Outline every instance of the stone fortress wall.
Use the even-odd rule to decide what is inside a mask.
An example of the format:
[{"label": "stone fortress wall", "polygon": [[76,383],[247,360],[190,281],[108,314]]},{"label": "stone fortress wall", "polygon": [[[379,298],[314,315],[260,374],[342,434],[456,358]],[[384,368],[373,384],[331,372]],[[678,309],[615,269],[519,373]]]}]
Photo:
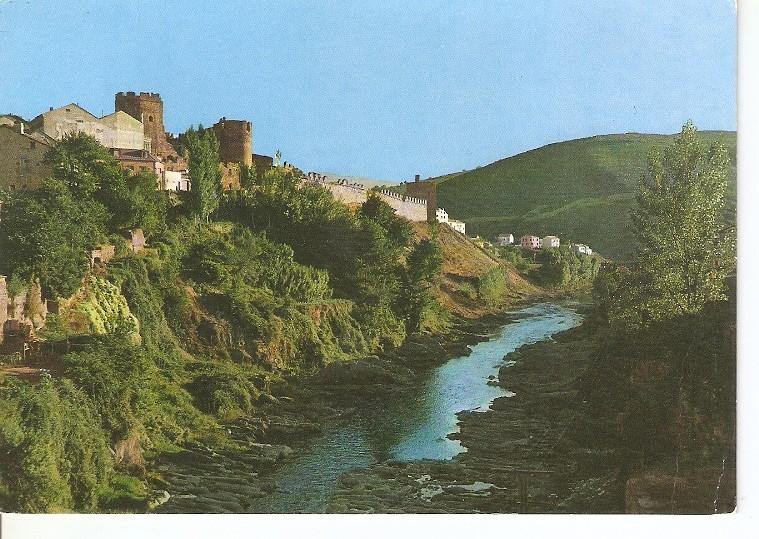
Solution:
[{"label": "stone fortress wall", "polygon": [[393,208],[397,214],[411,221],[421,222],[428,220],[428,201],[419,197],[409,197],[387,190],[376,191],[368,190],[360,184],[353,184],[341,179],[336,182],[328,182],[325,176],[310,171],[307,175],[307,181],[322,186],[331,192],[334,198],[346,204],[360,204],[366,201],[369,196],[377,196]]}]

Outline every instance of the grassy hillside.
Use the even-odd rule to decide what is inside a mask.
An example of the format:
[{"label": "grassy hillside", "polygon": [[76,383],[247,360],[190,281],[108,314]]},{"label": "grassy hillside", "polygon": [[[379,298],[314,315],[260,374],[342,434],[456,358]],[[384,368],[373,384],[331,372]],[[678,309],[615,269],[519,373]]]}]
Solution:
[{"label": "grassy hillside", "polygon": [[[435,237],[441,248],[443,259],[441,275],[441,285],[437,293],[437,299],[446,310],[464,318],[472,319],[497,311],[498,307],[521,300],[530,295],[538,293],[539,289],[524,278],[509,264],[501,260],[497,260],[475,245],[470,240],[446,226],[438,226]],[[498,267],[505,275],[505,284],[501,300],[504,302],[498,305],[487,305],[469,293],[470,287],[476,288],[478,283],[487,273],[495,270]],[[430,228],[425,223],[413,223],[413,233],[417,240],[430,238],[431,233]]]},{"label": "grassy hillside", "polygon": [[[466,220],[468,233],[487,237],[510,232],[517,236],[528,233],[559,235],[563,240],[588,243],[606,256],[619,258],[627,256],[635,244],[631,234],[629,216],[640,176],[645,170],[647,156],[652,149],[663,147],[672,141],[672,135],[622,134],[591,137],[552,144],[495,162],[489,165],[469,171],[455,173],[430,180],[439,183],[438,203],[454,218]],[[736,152],[736,132],[706,131],[698,134],[706,146],[717,140],[727,147],[731,160],[728,212],[731,219],[735,220],[736,182],[735,156]]]}]

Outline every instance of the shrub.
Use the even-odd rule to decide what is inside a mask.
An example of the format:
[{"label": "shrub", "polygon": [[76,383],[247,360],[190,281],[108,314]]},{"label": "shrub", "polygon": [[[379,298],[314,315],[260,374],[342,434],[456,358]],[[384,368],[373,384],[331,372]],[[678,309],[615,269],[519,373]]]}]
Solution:
[{"label": "shrub", "polygon": [[97,509],[98,494],[107,483],[112,472],[112,462],[107,446],[106,438],[91,402],[82,391],[74,388],[71,382],[43,378],[39,385],[34,386],[22,383],[4,385],[0,390],[4,393],[0,402],[0,449],[4,456],[0,461],[0,481],[4,484],[6,496],[1,502],[4,509],[23,512],[93,511]]},{"label": "shrub", "polygon": [[496,305],[503,302],[507,282],[505,273],[501,267],[494,267],[481,274],[478,278],[477,290],[480,298],[488,305]]}]

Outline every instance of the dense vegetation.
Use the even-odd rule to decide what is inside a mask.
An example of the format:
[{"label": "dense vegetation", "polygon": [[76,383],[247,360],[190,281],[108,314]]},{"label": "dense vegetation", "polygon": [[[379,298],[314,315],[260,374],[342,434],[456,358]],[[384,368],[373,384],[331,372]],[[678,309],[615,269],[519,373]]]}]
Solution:
[{"label": "dense vegetation", "polygon": [[563,247],[538,251],[535,255],[535,260],[540,266],[532,272],[534,279],[541,284],[550,287],[575,287],[591,285],[601,266],[600,258],[596,255],[588,255],[574,252],[568,247]]},{"label": "dense vegetation", "polygon": [[[468,231],[488,238],[509,231],[517,237],[530,233],[540,235],[557,234],[566,242],[575,241],[586,243],[608,258],[625,258],[631,255],[635,245],[632,224],[626,217],[634,206],[638,179],[646,169],[647,157],[652,150],[660,149],[672,142],[673,136],[632,134],[593,137],[553,144],[498,161],[483,167],[434,179],[438,183],[438,201],[453,217],[466,221]],[[736,191],[736,136],[734,132],[701,132],[697,134],[699,142],[707,145],[718,141],[724,146],[729,160],[724,212],[729,222],[735,223]]]},{"label": "dense vegetation", "polygon": [[166,202],[164,193],[157,191],[155,178],[149,175],[130,175],[123,171],[110,153],[89,136],[77,134],[66,139],[52,149],[46,157],[53,169],[53,174],[34,194],[18,191],[3,194],[2,225],[0,232],[0,274],[17,277],[29,282],[34,276],[40,280],[45,296],[53,298],[70,296],[78,289],[89,264],[89,251],[98,244],[106,241],[108,236],[125,228],[140,226],[149,234],[160,233],[165,226]]},{"label": "dense vegetation", "polygon": [[[0,273],[9,275],[9,288],[42,287],[45,297],[62,299],[58,313],[50,316],[42,335],[47,341],[45,361],[55,367],[37,383],[0,378],[0,450],[7,456],[0,461],[0,507],[9,511],[49,511],[145,508],[145,457],[174,449],[192,440],[228,445],[218,424],[251,414],[275,381],[286,375],[309,373],[331,362],[359,358],[399,346],[409,334],[445,329],[447,317],[435,298],[443,258],[434,237],[415,241],[409,222],[397,217],[389,206],[374,196],[355,212],[335,201],[324,188],[301,184],[298,172],[275,169],[260,175],[247,169],[244,190],[222,194],[219,184],[217,144],[207,130],[192,131],[183,140],[194,168],[192,193],[180,198],[156,190],[154,177],[124,173],[110,154],[89,137],[78,135],[65,139],[47,156],[55,172],[37,192],[4,193],[0,229]],[[137,256],[125,248],[119,232],[136,226],[145,229],[151,247]],[[118,256],[105,267],[90,269],[89,250],[102,243],[115,243]]]},{"label": "dense vegetation", "polygon": [[[587,402],[586,430],[579,428],[575,433],[593,446],[614,447],[625,455],[626,476],[645,473],[685,479],[710,504],[715,495],[713,479],[735,469],[735,279],[734,228],[724,221],[723,206],[727,185],[728,165],[724,148],[717,144],[705,149],[689,123],[670,147],[650,158],[649,169],[640,182],[634,229],[640,240],[633,261],[626,266],[606,265],[597,277],[594,289],[596,311],[592,319],[597,331],[597,350],[591,367],[585,377],[583,397]],[[672,512],[704,511],[704,505],[676,505],[675,484],[670,481]]]},{"label": "dense vegetation", "polygon": [[[656,466],[672,455],[693,471],[730,457],[734,436],[734,292],[727,284],[734,269],[734,232],[730,221],[732,148],[703,148],[702,141],[730,135],[698,133],[688,124],[672,146],[652,156],[639,184],[633,226],[638,248],[629,264],[600,266],[601,258],[573,253],[566,247],[529,254],[513,247],[478,253],[478,260],[451,245],[468,240],[452,233],[445,243],[436,224],[409,224],[376,196],[354,210],[335,201],[324,188],[301,182],[299,172],[278,168],[262,173],[246,169],[242,190],[222,193],[219,183],[217,143],[208,131],[191,131],[184,140],[193,167],[194,191],[183,197],[157,191],[152,176],[127,174],[93,139],[80,135],[63,140],[48,157],[55,171],[37,192],[4,193],[0,221],[0,273],[9,275],[9,289],[40,286],[46,297],[62,299],[58,314],[49,316],[43,336],[51,346],[46,359],[55,367],[32,382],[0,378],[0,502],[1,509],[23,511],[145,510],[147,462],[151,456],[193,441],[232,446],[220,425],[254,414],[279,379],[312,373],[332,362],[365,357],[396,348],[412,334],[441,332],[451,323],[438,289],[449,285],[479,305],[499,306],[515,275],[504,270],[512,266],[546,288],[579,287],[593,281],[598,352],[584,382],[588,419],[571,436],[621,448]],[[641,145],[658,145],[668,139],[628,136],[575,141],[541,149],[484,168],[482,179],[467,173],[441,183],[441,198],[449,210],[497,212],[508,199],[507,213],[529,223],[538,218],[548,231],[574,235],[604,249],[600,233],[620,240],[627,225],[613,214],[614,227],[603,229],[600,211],[610,200],[630,205],[629,175],[638,173]],[[506,196],[445,198],[486,178],[498,194],[532,174],[545,179]],[[151,247],[137,256],[125,249],[119,234],[132,226],[144,228]],[[88,251],[102,242],[116,243],[118,256],[105,267],[90,268]],[[558,229],[555,216],[586,203],[595,226],[575,215],[576,228]],[[572,189],[557,188],[567,176],[584,178]],[[590,157],[606,166],[588,171]],[[441,276],[444,265],[457,269]],[[618,167],[630,167],[621,178]]]}]

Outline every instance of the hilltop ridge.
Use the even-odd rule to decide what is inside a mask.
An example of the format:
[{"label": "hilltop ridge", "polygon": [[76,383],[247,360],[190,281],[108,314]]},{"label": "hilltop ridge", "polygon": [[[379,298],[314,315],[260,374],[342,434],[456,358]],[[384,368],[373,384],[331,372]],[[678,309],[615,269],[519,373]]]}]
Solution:
[{"label": "hilltop ridge", "polygon": [[[647,156],[651,150],[664,147],[675,135],[626,133],[622,134],[600,135],[550,144],[505,158],[472,170],[453,173],[426,180],[438,183],[438,204],[457,218],[466,221],[469,233],[490,237],[500,233],[512,233],[516,236],[529,233],[541,235],[552,233],[561,236],[564,241],[578,241],[590,244],[605,255],[616,258],[626,258],[632,251],[634,243],[629,224],[629,216],[640,175],[645,172]],[[727,149],[731,162],[726,213],[729,220],[735,221],[736,191],[736,133],[728,131],[700,131],[699,137],[705,145],[720,141]]]}]

